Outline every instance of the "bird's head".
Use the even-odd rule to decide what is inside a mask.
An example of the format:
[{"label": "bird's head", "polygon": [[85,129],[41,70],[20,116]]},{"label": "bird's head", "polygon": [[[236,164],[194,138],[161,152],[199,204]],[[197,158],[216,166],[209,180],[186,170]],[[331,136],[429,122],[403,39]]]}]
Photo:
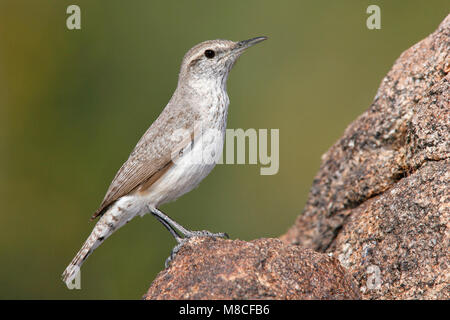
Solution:
[{"label": "bird's head", "polygon": [[193,84],[197,82],[202,84],[209,83],[220,83],[224,85],[231,69],[239,56],[248,48],[258,43],[267,39],[267,37],[258,37],[238,42],[227,40],[213,40],[205,41],[191,48],[184,56],[180,71],[179,81],[186,82]]}]

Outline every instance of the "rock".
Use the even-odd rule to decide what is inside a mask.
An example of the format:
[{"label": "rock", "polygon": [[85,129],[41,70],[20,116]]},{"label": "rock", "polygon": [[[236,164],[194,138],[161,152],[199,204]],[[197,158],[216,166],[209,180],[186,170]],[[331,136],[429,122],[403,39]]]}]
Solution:
[{"label": "rock", "polygon": [[249,242],[237,240],[227,240],[208,238],[193,238],[184,245],[176,256],[170,267],[159,274],[144,297],[146,299],[354,299],[359,298],[359,291],[352,279],[342,267],[338,260],[327,255],[297,246],[287,245],[276,239],[260,239]]},{"label": "rock", "polygon": [[448,184],[450,180],[450,159],[441,161],[428,161],[417,171],[400,180],[388,191],[363,203],[352,211],[346,223],[329,249],[353,275],[359,284],[364,298],[379,299],[450,299],[449,249],[448,224],[450,220],[450,199]]},{"label": "rock", "polygon": [[[299,216],[295,224],[281,239],[286,243],[297,244],[322,252],[334,253],[356,278],[365,298],[384,299],[450,299],[450,288],[448,264],[450,195],[448,191],[450,147],[449,143],[450,121],[449,95],[450,65],[450,14],[433,34],[404,52],[384,79],[370,108],[347,128],[342,138],[323,156],[321,168],[315,179],[303,214]],[[379,289],[374,289],[373,283],[367,287],[367,277],[371,281],[379,270],[381,284]]]}]

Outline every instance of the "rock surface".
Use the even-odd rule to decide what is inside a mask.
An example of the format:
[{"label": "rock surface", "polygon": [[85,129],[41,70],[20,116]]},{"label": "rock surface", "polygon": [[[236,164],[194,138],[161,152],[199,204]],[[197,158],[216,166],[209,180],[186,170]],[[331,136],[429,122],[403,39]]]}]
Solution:
[{"label": "rock surface", "polygon": [[449,299],[450,285],[448,224],[450,216],[450,198],[448,189],[450,159],[445,161],[427,162],[418,170],[400,181],[388,191],[365,202],[357,208],[352,210],[350,217],[332,245],[334,254],[353,275],[359,284],[364,298],[376,299]]},{"label": "rock surface", "polygon": [[[357,280],[365,298],[406,299],[450,299],[450,288],[448,264],[450,198],[449,194],[450,112],[449,104],[450,34],[450,16],[448,16],[434,33],[403,53],[383,80],[373,103],[368,110],[347,128],[343,136],[323,157],[323,163],[314,181],[304,213],[297,219],[296,223],[281,239],[287,243],[296,244],[322,252],[334,252]],[[375,269],[380,271],[379,280],[383,283],[375,290],[372,282],[367,288],[367,280],[374,281]]]},{"label": "rock surface", "polygon": [[194,238],[185,244],[176,256],[170,267],[159,274],[144,298],[149,299],[354,299],[359,298],[359,291],[353,279],[340,264],[338,260],[327,255],[297,246],[287,245],[276,239],[260,239],[249,242],[237,240],[227,240],[208,238]]},{"label": "rock surface", "polygon": [[449,240],[450,195],[448,186],[450,179],[450,139],[449,76],[450,66],[450,14],[435,32],[403,53],[383,80],[371,107],[346,129],[343,136],[322,158],[322,165],[313,183],[306,206],[294,225],[281,239],[262,239],[249,242],[199,238],[190,240],[180,251],[170,267],[159,274],[146,294],[145,299],[353,299],[361,297],[367,299],[450,299]]}]

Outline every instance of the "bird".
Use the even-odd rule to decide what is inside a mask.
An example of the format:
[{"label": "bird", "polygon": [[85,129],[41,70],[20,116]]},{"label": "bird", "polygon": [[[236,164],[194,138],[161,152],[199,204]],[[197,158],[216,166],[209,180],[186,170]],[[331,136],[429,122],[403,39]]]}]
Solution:
[{"label": "bird", "polygon": [[138,215],[152,214],[171,234],[177,242],[165,264],[166,268],[177,252],[188,239],[197,236],[228,238],[227,233],[213,233],[209,231],[192,231],[182,226],[159,209],[161,205],[173,201],[195,188],[213,169],[223,150],[229,102],[226,85],[229,73],[239,56],[248,48],[267,39],[265,35],[241,41],[234,41],[221,39],[204,41],[194,46],[184,55],[179,72],[177,86],[167,105],[141,138],[125,162],[118,171],[111,183],[102,202],[90,220],[99,219],[91,233],[62,275],[62,279],[67,284],[73,281],[79,272],[82,265],[94,250],[109,236]]}]

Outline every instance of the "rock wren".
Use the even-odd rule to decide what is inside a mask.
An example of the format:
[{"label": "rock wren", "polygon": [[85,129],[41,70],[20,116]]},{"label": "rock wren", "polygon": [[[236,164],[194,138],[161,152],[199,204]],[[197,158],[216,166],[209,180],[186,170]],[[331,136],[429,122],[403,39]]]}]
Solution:
[{"label": "rock wren", "polygon": [[127,160],[116,174],[100,206],[91,218],[100,217],[92,232],[61,277],[67,283],[72,281],[79,271],[82,264],[93,251],[111,234],[136,216],[151,213],[168,229],[178,243],[166,262],[166,267],[173,256],[187,239],[194,236],[228,237],[225,233],[212,233],[208,231],[190,231],[173,220],[158,209],[160,205],[174,200],[196,187],[211,172],[216,162],[203,160],[204,153],[213,158],[221,155],[223,149],[229,100],[226,89],[228,75],[238,57],[248,48],[268,38],[258,37],[243,41],[215,40],[202,42],[188,51],[184,57],[181,65],[177,87],[169,102],[162,112],[141,138]]}]

